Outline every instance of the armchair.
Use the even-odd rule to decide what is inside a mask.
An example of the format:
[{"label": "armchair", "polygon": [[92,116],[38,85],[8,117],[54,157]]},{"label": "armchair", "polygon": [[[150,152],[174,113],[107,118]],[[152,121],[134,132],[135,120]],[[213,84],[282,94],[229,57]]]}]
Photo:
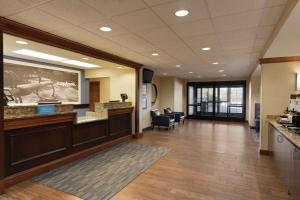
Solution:
[{"label": "armchair", "polygon": [[175,112],[170,109],[172,108],[167,107],[169,108],[165,108],[164,111],[165,114],[173,114],[175,117],[175,123],[176,121],[179,125],[181,122],[184,124],[185,117],[184,112]]},{"label": "armchair", "polygon": [[168,114],[164,115],[160,114],[160,113],[157,109],[152,111],[151,110],[151,115],[152,121],[151,125],[153,130],[155,126],[158,126],[159,129],[161,126],[164,127],[169,128],[167,129],[174,128],[175,126],[175,116],[172,114]]}]

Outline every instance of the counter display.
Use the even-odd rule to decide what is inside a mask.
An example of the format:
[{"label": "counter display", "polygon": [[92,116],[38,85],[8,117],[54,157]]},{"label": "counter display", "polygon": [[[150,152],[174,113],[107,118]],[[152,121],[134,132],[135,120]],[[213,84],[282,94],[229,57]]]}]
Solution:
[{"label": "counter display", "polygon": [[269,141],[270,149],[272,152],[275,165],[283,181],[287,187],[289,192],[293,198],[293,199],[298,200],[300,199],[300,150],[299,146],[300,142],[300,136],[290,131],[286,128],[282,127],[279,123],[276,122],[276,117],[269,117],[268,121],[269,123],[268,129],[269,133]]},{"label": "counter display", "polygon": [[100,150],[111,145],[125,141],[131,138],[132,130],[132,116],[133,107],[126,107],[128,108],[108,109],[107,118],[101,118],[86,120],[78,120],[75,112],[62,112],[49,115],[29,115],[21,117],[9,117],[5,119],[5,183],[8,186],[30,177],[80,158]]}]

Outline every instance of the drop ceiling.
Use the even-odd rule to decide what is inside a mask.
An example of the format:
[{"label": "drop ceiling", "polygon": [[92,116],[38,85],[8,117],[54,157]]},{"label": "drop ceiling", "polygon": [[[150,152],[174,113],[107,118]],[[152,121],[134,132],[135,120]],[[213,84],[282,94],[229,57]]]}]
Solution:
[{"label": "drop ceiling", "polygon": [[[7,1],[1,0],[0,15],[5,17],[49,32],[108,52],[140,63],[155,70],[159,74],[167,73],[167,75],[185,78],[193,78],[201,76],[205,79],[211,79],[223,76],[218,70],[223,69],[227,76],[231,78],[243,78],[248,77],[255,67],[262,51],[284,10],[287,0],[96,0],[13,0]],[[189,11],[189,15],[179,18],[174,15],[175,11],[185,9]],[[102,32],[98,29],[103,25],[112,28],[112,32]],[[210,47],[211,51],[202,51],[202,47]],[[219,62],[219,65],[213,65],[212,62]],[[160,55],[152,56],[154,52]],[[182,67],[176,68],[176,64]],[[190,71],[195,72],[190,75]]]}]

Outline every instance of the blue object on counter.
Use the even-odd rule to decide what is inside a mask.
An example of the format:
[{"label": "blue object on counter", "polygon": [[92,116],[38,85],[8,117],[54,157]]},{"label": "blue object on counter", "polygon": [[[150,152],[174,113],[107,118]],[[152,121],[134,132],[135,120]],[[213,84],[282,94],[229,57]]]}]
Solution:
[{"label": "blue object on counter", "polygon": [[41,115],[50,115],[55,113],[56,111],[56,106],[53,104],[50,104],[46,105],[38,105],[37,108],[37,113]]}]

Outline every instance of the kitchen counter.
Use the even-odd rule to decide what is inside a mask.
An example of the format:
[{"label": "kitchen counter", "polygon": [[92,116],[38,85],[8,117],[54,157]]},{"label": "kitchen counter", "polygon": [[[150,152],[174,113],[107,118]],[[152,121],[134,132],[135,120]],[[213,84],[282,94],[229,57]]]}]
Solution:
[{"label": "kitchen counter", "polygon": [[269,116],[268,118],[268,122],[276,129],[287,139],[292,143],[299,148],[300,148],[300,136],[284,127],[276,121],[276,120],[278,116]]}]

